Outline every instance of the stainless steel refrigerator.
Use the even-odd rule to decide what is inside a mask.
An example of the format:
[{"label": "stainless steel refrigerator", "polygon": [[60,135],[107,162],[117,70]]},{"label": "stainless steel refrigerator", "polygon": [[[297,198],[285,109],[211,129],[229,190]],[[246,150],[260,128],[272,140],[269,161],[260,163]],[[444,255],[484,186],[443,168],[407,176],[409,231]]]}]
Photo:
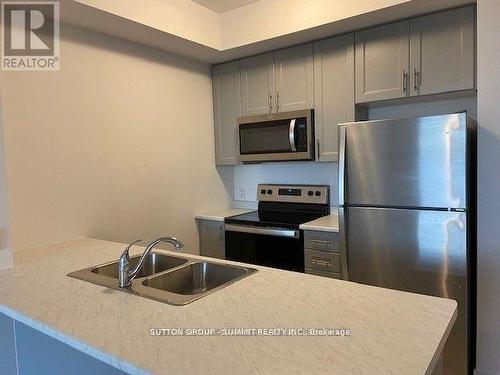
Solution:
[{"label": "stainless steel refrigerator", "polygon": [[475,329],[475,146],[474,124],[465,113],[415,118],[368,121],[339,125],[339,216],[341,249],[347,259],[348,279],[360,283],[454,299],[458,302],[458,317],[445,347],[443,357],[443,373],[452,375],[472,373],[474,358],[472,337]]}]

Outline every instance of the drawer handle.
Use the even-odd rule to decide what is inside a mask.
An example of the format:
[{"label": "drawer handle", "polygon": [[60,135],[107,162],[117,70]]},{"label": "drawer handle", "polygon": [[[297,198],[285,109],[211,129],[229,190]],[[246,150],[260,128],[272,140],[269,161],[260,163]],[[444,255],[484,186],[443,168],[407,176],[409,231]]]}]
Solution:
[{"label": "drawer handle", "polygon": [[327,259],[316,258],[312,258],[311,260],[312,264],[316,265],[329,267],[332,266],[332,261],[331,261]]},{"label": "drawer handle", "polygon": [[325,240],[311,239],[310,242],[313,243],[329,245],[332,243],[328,240]]}]

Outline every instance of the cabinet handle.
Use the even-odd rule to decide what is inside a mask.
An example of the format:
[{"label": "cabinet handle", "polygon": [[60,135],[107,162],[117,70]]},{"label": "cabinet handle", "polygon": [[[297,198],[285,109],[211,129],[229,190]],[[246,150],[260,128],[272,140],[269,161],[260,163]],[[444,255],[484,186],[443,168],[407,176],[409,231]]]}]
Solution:
[{"label": "cabinet handle", "polygon": [[280,106],[280,96],[279,92],[276,92],[276,112],[279,112]]},{"label": "cabinet handle", "polygon": [[402,90],[404,94],[407,90],[407,74],[405,70],[403,68],[402,75]]},{"label": "cabinet handle", "polygon": [[311,239],[310,242],[313,243],[328,245],[332,244],[331,243],[331,242],[327,240]]},{"label": "cabinet handle", "polygon": [[420,73],[415,67],[414,70],[414,91],[418,91],[418,90],[420,86]]},{"label": "cabinet handle", "polygon": [[312,264],[315,265],[327,267],[331,267],[332,265],[332,261],[328,259],[322,258],[312,258],[311,261]]},{"label": "cabinet handle", "polygon": [[317,143],[317,160],[320,160],[320,154],[321,156],[320,149],[320,141],[318,138]]},{"label": "cabinet handle", "polygon": [[269,109],[269,113],[272,113],[272,107],[273,109],[272,100],[272,96],[273,95],[269,94],[268,103]]}]

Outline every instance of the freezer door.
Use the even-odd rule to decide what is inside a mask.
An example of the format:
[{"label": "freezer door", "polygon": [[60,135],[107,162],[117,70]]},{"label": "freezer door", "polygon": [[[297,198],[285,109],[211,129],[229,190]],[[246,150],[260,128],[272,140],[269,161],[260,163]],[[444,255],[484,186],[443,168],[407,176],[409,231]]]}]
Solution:
[{"label": "freezer door", "polygon": [[458,304],[458,317],[444,351],[444,374],[466,374],[468,361],[467,336],[466,324],[467,320],[467,216],[465,212],[366,208],[348,208],[344,209],[345,214],[343,230],[344,242],[347,247],[349,279],[361,283],[412,292],[454,299]]},{"label": "freezer door", "polygon": [[466,151],[467,117],[465,113],[458,114],[432,116],[409,119],[383,120],[347,124],[345,134],[345,172],[340,178],[345,180],[345,205],[392,206],[446,208],[466,208]]}]

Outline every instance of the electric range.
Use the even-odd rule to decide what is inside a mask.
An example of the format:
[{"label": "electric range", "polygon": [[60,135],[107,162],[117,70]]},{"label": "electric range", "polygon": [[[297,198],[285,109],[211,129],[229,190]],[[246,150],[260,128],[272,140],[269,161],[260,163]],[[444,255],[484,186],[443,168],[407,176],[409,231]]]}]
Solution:
[{"label": "electric range", "polygon": [[260,184],[257,188],[258,210],[252,212],[231,217],[225,219],[225,243],[226,259],[300,272],[304,272],[304,245],[303,232],[298,228],[302,224],[330,214],[329,197],[329,186],[323,185],[286,185]]}]

